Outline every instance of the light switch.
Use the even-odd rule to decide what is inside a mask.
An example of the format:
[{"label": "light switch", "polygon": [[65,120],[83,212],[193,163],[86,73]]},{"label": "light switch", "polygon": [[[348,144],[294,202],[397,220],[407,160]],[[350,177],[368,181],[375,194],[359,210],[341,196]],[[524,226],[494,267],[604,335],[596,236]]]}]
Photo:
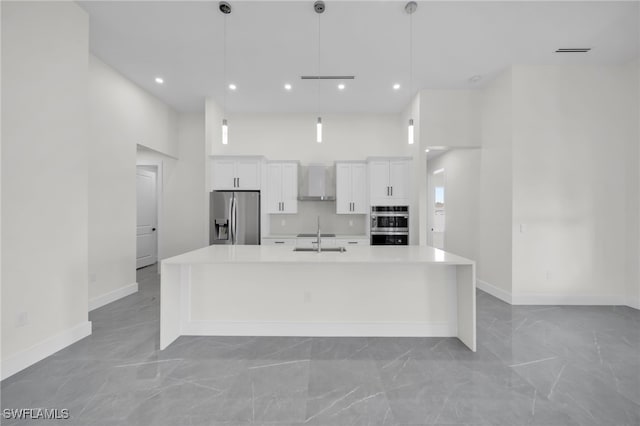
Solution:
[{"label": "light switch", "polygon": [[524,224],[520,224],[520,233],[525,233],[526,231],[526,225]]}]

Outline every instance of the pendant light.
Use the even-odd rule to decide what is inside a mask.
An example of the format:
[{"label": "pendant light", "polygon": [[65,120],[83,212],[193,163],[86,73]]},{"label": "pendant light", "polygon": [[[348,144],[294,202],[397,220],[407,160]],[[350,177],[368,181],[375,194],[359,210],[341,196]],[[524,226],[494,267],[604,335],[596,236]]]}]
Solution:
[{"label": "pendant light", "polygon": [[317,111],[318,115],[316,125],[316,139],[317,143],[322,143],[322,119],[320,115],[320,80],[321,82],[320,73],[320,52],[321,32],[320,15],[324,12],[325,8],[325,4],[323,0],[319,0],[314,3],[314,9],[318,16],[318,43],[317,54],[318,56],[317,61],[318,67],[317,92],[317,96],[318,104]]},{"label": "pendant light", "polygon": [[413,66],[413,14],[417,8],[417,3],[414,1],[409,1],[405,6],[405,10],[407,14],[409,14],[409,72],[410,79],[409,90],[409,105],[411,113],[408,123],[408,144],[414,144],[414,121],[412,117],[411,105],[412,97],[412,88]]},{"label": "pendant light", "polygon": [[[226,105],[227,89],[226,85],[227,75],[226,71],[227,67],[227,43],[226,26],[227,28],[226,16],[231,13],[231,5],[225,1],[221,1],[219,4],[219,9],[221,13],[223,13],[223,61],[223,112],[226,117]],[[227,145],[228,143],[228,123],[226,118],[222,118],[221,137],[222,144]]]}]

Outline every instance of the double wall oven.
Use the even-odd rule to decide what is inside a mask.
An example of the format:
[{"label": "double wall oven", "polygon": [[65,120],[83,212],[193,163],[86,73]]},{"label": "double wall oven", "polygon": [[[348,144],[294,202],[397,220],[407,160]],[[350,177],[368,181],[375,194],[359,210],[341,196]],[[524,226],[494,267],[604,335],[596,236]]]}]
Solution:
[{"label": "double wall oven", "polygon": [[371,240],[371,245],[408,245],[409,241],[409,206],[371,206],[371,226],[370,230]]}]

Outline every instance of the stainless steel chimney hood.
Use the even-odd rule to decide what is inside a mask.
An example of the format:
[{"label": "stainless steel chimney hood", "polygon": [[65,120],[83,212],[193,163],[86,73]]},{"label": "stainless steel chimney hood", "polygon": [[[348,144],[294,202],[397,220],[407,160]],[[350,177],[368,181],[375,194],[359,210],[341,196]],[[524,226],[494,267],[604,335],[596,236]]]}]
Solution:
[{"label": "stainless steel chimney hood", "polygon": [[335,201],[335,196],[332,191],[328,191],[328,188],[336,187],[330,180],[327,171],[327,167],[323,164],[308,164],[306,176],[303,172],[303,177],[302,184],[300,188],[298,200],[301,201]]}]

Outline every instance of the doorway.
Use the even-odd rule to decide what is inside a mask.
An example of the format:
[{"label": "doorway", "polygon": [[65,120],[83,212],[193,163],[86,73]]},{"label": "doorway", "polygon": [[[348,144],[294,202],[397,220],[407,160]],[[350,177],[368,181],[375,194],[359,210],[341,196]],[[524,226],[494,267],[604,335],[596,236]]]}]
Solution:
[{"label": "doorway", "polygon": [[445,170],[443,168],[432,171],[429,181],[429,195],[430,217],[429,225],[430,235],[430,245],[437,248],[444,250],[445,246],[446,216],[446,206],[445,199],[446,195],[445,184]]},{"label": "doorway", "polygon": [[158,167],[149,165],[137,165],[136,170],[136,195],[137,213],[136,236],[136,267],[137,269],[157,263],[158,259]]}]

